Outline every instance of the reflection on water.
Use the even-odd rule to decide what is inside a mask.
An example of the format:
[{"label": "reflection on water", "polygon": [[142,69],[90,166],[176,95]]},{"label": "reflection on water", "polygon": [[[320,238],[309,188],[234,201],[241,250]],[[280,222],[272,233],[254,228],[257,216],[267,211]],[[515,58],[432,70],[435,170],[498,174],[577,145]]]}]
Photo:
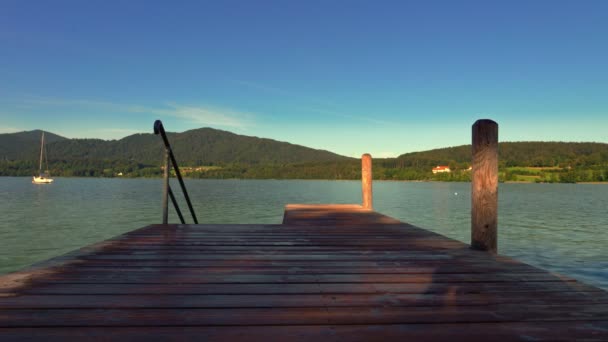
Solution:
[{"label": "reflection on water", "polygon": [[[55,183],[50,185],[35,185],[27,178],[0,177],[0,273],[6,273],[72,250],[146,225],[161,222],[161,179],[121,179],[57,178]],[[608,185],[540,184],[499,184],[499,253],[512,256],[528,263],[565,274],[608,289],[608,214]],[[358,203],[361,199],[360,181],[209,180],[186,180],[200,223],[281,223],[284,205],[288,203]],[[401,220],[468,243],[470,239],[470,183],[378,182],[374,182],[374,207],[378,211]],[[170,212],[170,222],[178,222],[175,213]],[[186,210],[185,202],[179,206]],[[172,188],[179,189],[176,183]]]}]

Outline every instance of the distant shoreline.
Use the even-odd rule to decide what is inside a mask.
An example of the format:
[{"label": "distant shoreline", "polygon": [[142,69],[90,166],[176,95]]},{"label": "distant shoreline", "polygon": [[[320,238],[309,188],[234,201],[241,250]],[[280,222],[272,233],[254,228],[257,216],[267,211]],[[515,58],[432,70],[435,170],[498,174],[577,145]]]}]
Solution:
[{"label": "distant shoreline", "polygon": [[[259,180],[304,181],[361,181],[358,179],[326,179],[320,178],[316,179],[304,178],[196,178],[184,177],[184,179],[193,180]],[[107,177],[85,176],[58,176],[51,178],[58,179],[68,179],[72,178],[77,179],[125,179],[123,180],[132,179],[157,179],[161,181],[162,177]],[[505,181],[499,183],[504,184],[570,184],[593,185],[608,185],[608,181],[604,182],[578,182],[574,183],[546,182],[518,181]],[[395,182],[418,183],[470,183],[470,181],[453,181],[431,180],[405,180],[383,179],[374,179],[374,182]],[[0,178],[31,178],[31,176],[0,176]],[[170,177],[174,179],[176,177]]]}]

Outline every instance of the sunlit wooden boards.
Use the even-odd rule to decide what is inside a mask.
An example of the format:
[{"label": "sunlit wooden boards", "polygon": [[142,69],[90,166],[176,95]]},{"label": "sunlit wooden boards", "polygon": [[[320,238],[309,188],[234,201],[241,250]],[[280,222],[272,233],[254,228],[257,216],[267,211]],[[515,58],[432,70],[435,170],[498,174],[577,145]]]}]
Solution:
[{"label": "sunlit wooden boards", "polygon": [[287,206],[283,225],[152,225],[43,263],[28,270],[0,277],[0,340],[36,339],[41,340],[273,340],[435,340],[504,341],[608,340],[608,293],[599,289],[519,262],[510,258],[470,250],[467,245],[356,206]]}]

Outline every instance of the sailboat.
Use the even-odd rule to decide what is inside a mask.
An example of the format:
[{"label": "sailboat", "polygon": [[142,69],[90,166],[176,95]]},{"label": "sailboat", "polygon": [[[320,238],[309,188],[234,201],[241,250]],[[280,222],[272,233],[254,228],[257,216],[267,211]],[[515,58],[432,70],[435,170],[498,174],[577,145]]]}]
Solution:
[{"label": "sailboat", "polygon": [[[37,184],[48,184],[53,182],[53,180],[54,179],[50,178],[50,175],[48,171],[48,160],[45,153],[44,138],[44,130],[42,133],[40,153],[39,171],[38,176],[33,176],[32,181],[32,183]],[[42,172],[42,165],[43,157],[44,155],[45,164],[46,168],[45,172]]]}]

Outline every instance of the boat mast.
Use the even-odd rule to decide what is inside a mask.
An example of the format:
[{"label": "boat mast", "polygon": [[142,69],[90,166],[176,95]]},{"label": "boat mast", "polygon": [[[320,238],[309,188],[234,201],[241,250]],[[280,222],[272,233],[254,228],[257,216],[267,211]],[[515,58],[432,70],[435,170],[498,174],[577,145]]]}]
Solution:
[{"label": "boat mast", "polygon": [[42,132],[41,145],[40,153],[39,170],[39,175],[42,171],[42,161],[43,157],[44,141],[44,131]]},{"label": "boat mast", "polygon": [[45,165],[45,174],[46,176],[50,176],[48,165],[48,152],[46,146],[47,145],[44,145],[44,149]]}]

